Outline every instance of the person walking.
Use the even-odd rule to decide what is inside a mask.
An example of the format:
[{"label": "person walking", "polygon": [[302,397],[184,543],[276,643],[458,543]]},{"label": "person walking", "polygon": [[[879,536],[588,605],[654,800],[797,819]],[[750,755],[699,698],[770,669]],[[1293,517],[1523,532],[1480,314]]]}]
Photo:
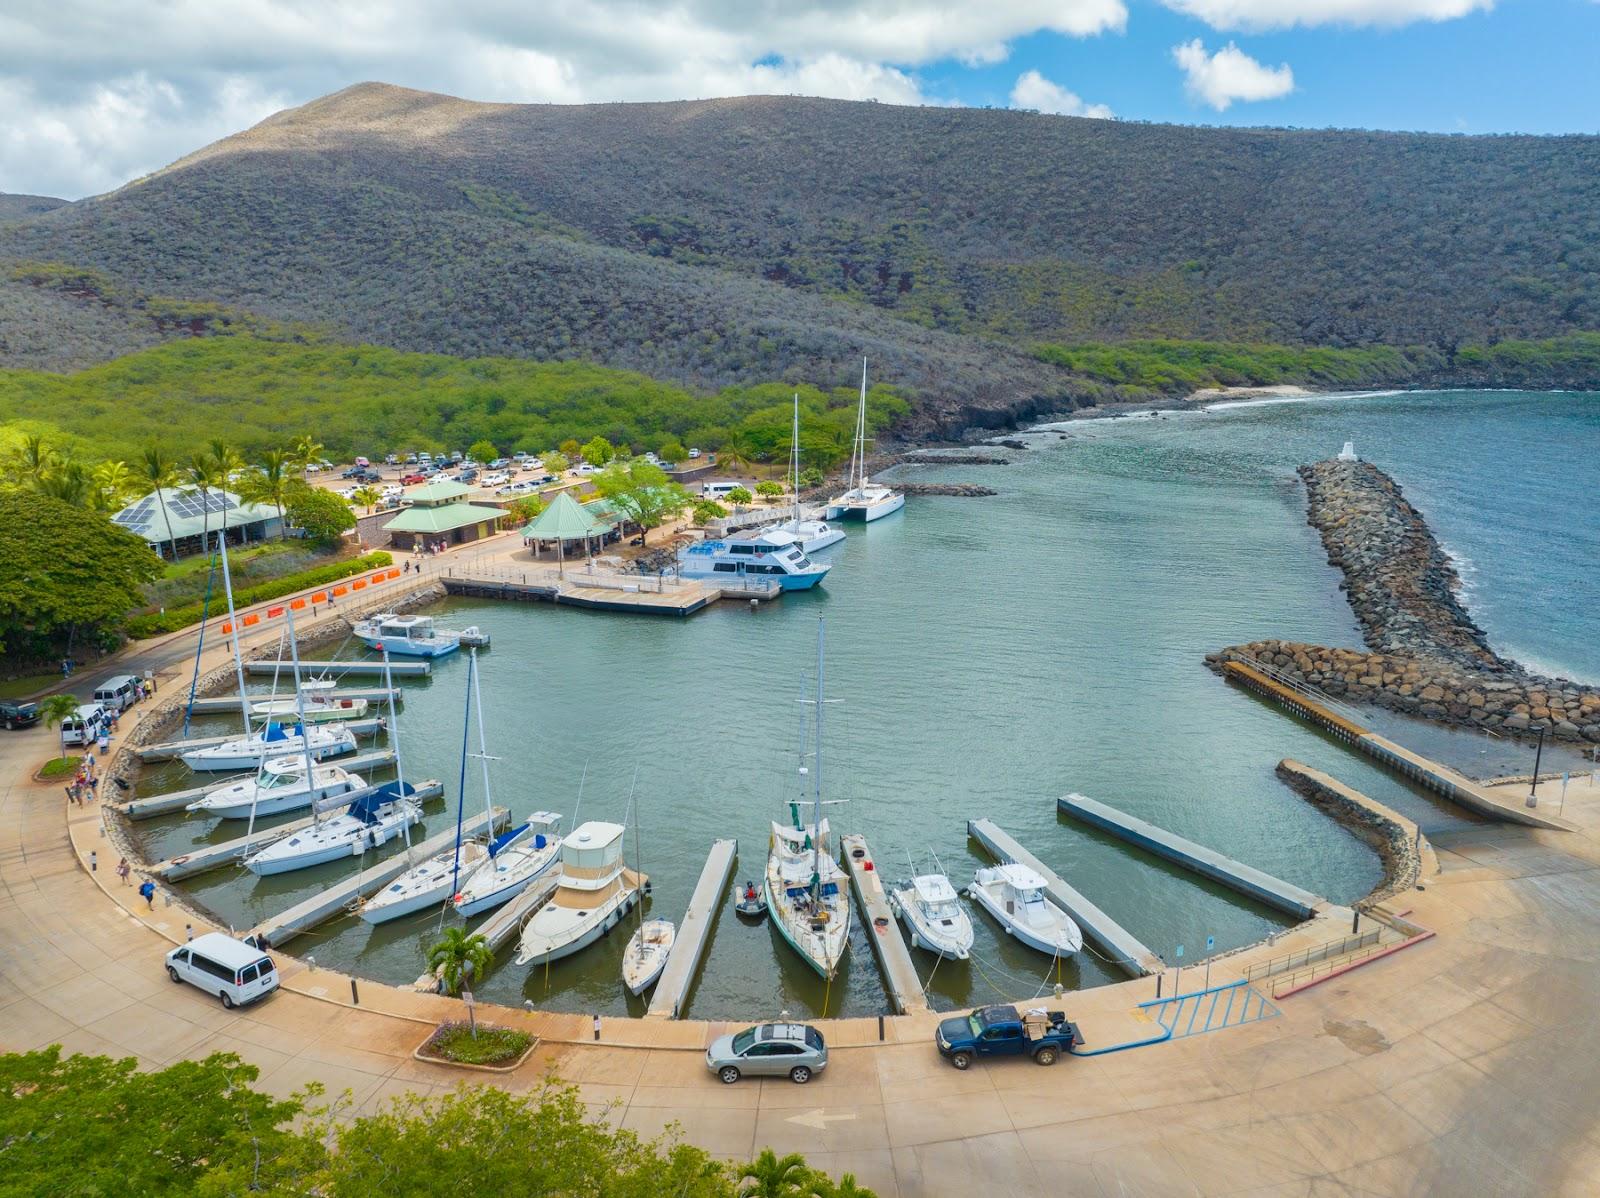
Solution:
[{"label": "person walking", "polygon": [[138,894],[146,900],[148,909],[153,911],[155,890],[155,884],[151,881],[147,879],[138,887]]},{"label": "person walking", "polygon": [[130,864],[124,855],[120,859],[115,871],[120,880],[122,885],[128,885],[131,872],[131,868]]}]

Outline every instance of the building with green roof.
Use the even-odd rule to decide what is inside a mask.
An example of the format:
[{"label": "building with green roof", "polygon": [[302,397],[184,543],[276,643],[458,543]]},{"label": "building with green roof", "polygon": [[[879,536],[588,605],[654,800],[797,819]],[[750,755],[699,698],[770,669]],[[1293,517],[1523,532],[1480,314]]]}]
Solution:
[{"label": "building with green roof", "polygon": [[419,547],[426,548],[440,542],[450,545],[464,544],[491,535],[506,512],[500,507],[470,503],[465,498],[470,488],[457,482],[439,481],[420,488],[406,497],[410,505],[381,527],[389,534],[392,545],[403,550]]}]

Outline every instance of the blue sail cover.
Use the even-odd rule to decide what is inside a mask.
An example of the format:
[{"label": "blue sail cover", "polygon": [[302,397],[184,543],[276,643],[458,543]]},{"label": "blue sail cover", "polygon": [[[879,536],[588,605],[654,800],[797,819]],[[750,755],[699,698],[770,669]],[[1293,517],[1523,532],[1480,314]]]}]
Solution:
[{"label": "blue sail cover", "polygon": [[288,737],[280,723],[273,721],[266,725],[263,738],[266,743],[273,743],[281,741]]},{"label": "blue sail cover", "polygon": [[396,780],[382,784],[370,793],[362,796],[354,801],[347,810],[349,814],[367,824],[378,823],[383,808],[415,793],[415,787],[409,784],[400,785]]},{"label": "blue sail cover", "polygon": [[491,841],[488,851],[491,858],[497,856],[499,852],[521,836],[528,830],[529,825],[524,823],[502,834]]}]

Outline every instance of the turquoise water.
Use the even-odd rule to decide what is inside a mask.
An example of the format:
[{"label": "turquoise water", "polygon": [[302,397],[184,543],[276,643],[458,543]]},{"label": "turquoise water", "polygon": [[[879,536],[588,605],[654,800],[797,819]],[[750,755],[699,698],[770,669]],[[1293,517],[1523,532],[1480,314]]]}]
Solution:
[{"label": "turquoise water", "polygon": [[[1342,902],[1364,895],[1380,876],[1374,854],[1276,781],[1271,767],[1291,755],[1401,808],[1432,830],[1460,825],[1461,817],[1201,667],[1205,651],[1266,635],[1357,646],[1361,638],[1305,513],[1294,465],[1336,452],[1345,439],[1397,477],[1449,546],[1468,561],[1469,604],[1499,647],[1548,668],[1600,679],[1600,614],[1592,600],[1600,538],[1591,503],[1600,486],[1600,406],[1586,396],[1425,394],[1306,402],[1074,424],[1035,437],[1009,468],[919,468],[915,477],[983,481],[1002,491],[992,499],[912,498],[903,514],[850,534],[823,589],[752,609],[729,603],[687,620],[622,616],[512,603],[448,601],[438,611],[494,634],[482,671],[496,802],[571,813],[583,778],[581,818],[622,819],[633,791],[654,913],[680,918],[713,837],[740,839],[739,878],[759,875],[769,825],[796,792],[802,695],[809,693],[818,617],[826,617],[828,708],[823,763],[834,828],[865,833],[886,877],[937,857],[959,886],[985,858],[964,832],[967,818],[990,816],[1170,961],[1179,943],[1192,963],[1212,935],[1220,952],[1284,926],[1279,915],[1056,817],[1054,798],[1075,790],[1128,810]],[[706,1018],[797,1013],[870,1014],[887,1008],[877,968],[858,926],[840,979],[828,991],[765,926],[745,926],[724,909],[687,1013]],[[620,935],[541,973],[503,965],[476,989],[484,999],[582,1011],[643,1011],[619,986]],[[913,954],[938,1006],[1033,993],[1049,966],[975,912],[976,960],[963,966]],[[451,658],[425,682],[407,682],[402,724],[410,776],[457,777],[466,660]],[[324,964],[399,983],[416,977],[438,916],[373,930],[348,917],[293,945]],[[225,871],[194,880],[194,895],[240,926],[281,908],[356,868],[353,861],[265,881]],[[1481,774],[1528,768],[1525,748],[1381,714],[1373,720],[1405,741]],[[136,827],[150,854],[167,857],[211,836],[206,826],[172,817]],[[1121,978],[1088,950],[1064,970],[1069,988]],[[179,766],[143,778],[146,793],[186,784]],[[450,825],[444,805],[429,809],[428,831]]]}]

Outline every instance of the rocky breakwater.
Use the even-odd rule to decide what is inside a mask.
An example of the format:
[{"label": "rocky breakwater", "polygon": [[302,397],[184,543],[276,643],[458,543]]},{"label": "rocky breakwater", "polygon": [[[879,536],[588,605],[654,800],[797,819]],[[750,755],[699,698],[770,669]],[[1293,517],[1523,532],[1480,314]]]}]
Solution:
[{"label": "rocky breakwater", "polygon": [[1367,462],[1333,460],[1299,468],[1308,492],[1309,523],[1317,528],[1363,629],[1369,652],[1277,640],[1261,640],[1206,655],[1212,669],[1229,659],[1262,664],[1331,696],[1404,711],[1435,720],[1526,736],[1545,729],[1561,740],[1600,742],[1600,688],[1538,675],[1497,654],[1458,600],[1459,579],[1451,562],[1394,480]]},{"label": "rocky breakwater", "polygon": [[893,484],[894,488],[907,495],[916,495],[927,496],[932,495],[970,497],[983,497],[997,495],[996,491],[992,488],[976,484],[959,483],[911,482],[898,481]]}]

